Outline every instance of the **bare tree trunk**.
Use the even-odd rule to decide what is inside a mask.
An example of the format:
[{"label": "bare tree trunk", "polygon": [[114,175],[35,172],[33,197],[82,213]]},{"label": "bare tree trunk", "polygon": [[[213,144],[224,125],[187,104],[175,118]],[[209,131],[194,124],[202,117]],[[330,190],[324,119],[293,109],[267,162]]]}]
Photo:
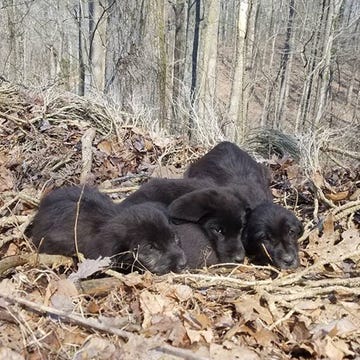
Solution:
[{"label": "bare tree trunk", "polygon": [[206,4],[205,17],[206,24],[205,22],[201,35],[201,55],[199,63],[199,82],[197,88],[197,114],[200,126],[217,126],[217,124],[210,124],[215,120],[213,111],[215,106],[216,88],[216,72],[217,52],[218,34],[219,12],[219,0],[209,0]]},{"label": "bare tree trunk", "polygon": [[340,14],[340,10],[342,6],[343,0],[330,0],[328,17],[326,25],[325,38],[326,43],[322,60],[322,72],[320,88],[320,97],[317,104],[317,110],[316,115],[314,119],[313,126],[314,129],[317,129],[325,111],[328,99],[328,93],[331,82],[330,76],[331,68],[331,63],[333,47],[334,37],[336,29],[337,19]]},{"label": "bare tree trunk", "polygon": [[[326,15],[327,9],[327,0],[323,0],[320,11],[320,17],[318,17],[318,21],[315,26],[309,40],[305,44],[303,50],[303,55],[306,56],[306,48],[305,48],[312,39],[315,38],[315,41],[312,42],[312,48],[310,53],[309,58],[305,57],[306,77],[304,84],[302,95],[299,106],[295,126],[295,132],[299,132],[300,127],[305,128],[306,121],[309,116],[310,103],[313,92],[313,83],[317,68],[316,69],[316,64],[318,57],[319,47],[321,42],[322,26],[323,20]],[[313,12],[316,12],[316,17],[318,12],[316,8]]]},{"label": "bare tree trunk", "polygon": [[157,0],[157,18],[158,48],[158,55],[159,53],[158,62],[158,68],[159,78],[158,76],[159,84],[158,82],[159,90],[159,122],[160,128],[167,129],[169,128],[169,123],[167,113],[167,98],[166,94],[167,74],[167,57],[166,53],[165,32],[164,5],[164,0]]},{"label": "bare tree trunk", "polygon": [[245,69],[246,47],[245,39],[246,35],[248,19],[248,0],[242,0],[240,4],[238,15],[238,26],[236,50],[236,60],[233,77],[231,94],[228,113],[229,113],[230,124],[226,130],[226,133],[230,139],[242,142],[244,139],[246,127],[246,120],[245,116],[246,100],[244,96],[245,86]]},{"label": "bare tree trunk", "polygon": [[176,0],[176,4],[173,5],[175,20],[175,36],[174,43],[173,64],[174,62],[173,71],[172,100],[173,120],[170,125],[172,133],[180,133],[184,125],[180,116],[176,110],[182,100],[181,97],[181,89],[183,88],[185,72],[186,41],[186,31],[187,9],[187,4],[186,0]]},{"label": "bare tree trunk", "polygon": [[85,66],[83,50],[83,33],[82,29],[83,13],[82,7],[81,0],[79,0],[78,5],[76,11],[76,18],[78,26],[78,48],[79,70],[78,92],[78,95],[83,96],[84,96],[85,92]]},{"label": "bare tree trunk", "polygon": [[105,55],[106,33],[106,13],[108,10],[99,1],[90,0],[88,4],[89,18],[89,69],[91,76],[91,87],[101,92],[104,90],[105,78]]},{"label": "bare tree trunk", "polygon": [[280,64],[279,85],[278,100],[276,101],[275,112],[274,120],[273,125],[274,128],[280,128],[282,120],[285,114],[285,109],[288,91],[290,71],[289,70],[291,65],[292,53],[291,45],[293,34],[293,24],[295,12],[294,5],[294,0],[289,0],[289,14],[286,35],[283,48],[283,52]]}]

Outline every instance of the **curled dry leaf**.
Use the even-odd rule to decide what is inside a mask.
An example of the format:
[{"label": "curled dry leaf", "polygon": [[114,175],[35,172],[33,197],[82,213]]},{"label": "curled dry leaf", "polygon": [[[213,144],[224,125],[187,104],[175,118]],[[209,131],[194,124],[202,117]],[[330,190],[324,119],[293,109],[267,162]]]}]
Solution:
[{"label": "curled dry leaf", "polygon": [[332,193],[326,194],[326,197],[334,202],[343,200],[347,199],[349,195],[349,191],[340,191],[342,192]]},{"label": "curled dry leaf", "polygon": [[112,151],[112,146],[110,142],[106,140],[103,140],[97,145],[98,149],[107,154],[107,155],[111,155]]},{"label": "curled dry leaf", "polygon": [[1,346],[0,349],[0,359],[3,360],[24,360],[24,357],[11,349],[10,348]]},{"label": "curled dry leaf", "polygon": [[82,346],[79,351],[77,351],[73,359],[76,360],[86,360],[97,359],[101,360],[116,359],[113,357],[118,350],[110,341],[99,337],[92,337],[85,342]]},{"label": "curled dry leaf", "polygon": [[85,279],[90,276],[97,272],[102,270],[105,268],[109,267],[111,263],[111,259],[109,257],[105,257],[105,258],[100,257],[96,259],[86,259],[82,262],[79,264],[78,269],[75,273],[70,274],[68,278],[70,281],[75,282],[82,279]]},{"label": "curled dry leaf", "polygon": [[143,290],[140,295],[140,305],[143,312],[144,319],[142,326],[145,329],[149,328],[152,324],[152,320],[155,315],[162,314],[167,316],[171,318],[175,318],[175,307],[174,301],[171,301],[170,298],[163,296],[159,294],[154,294],[146,290]]},{"label": "curled dry leaf", "polygon": [[354,325],[353,322],[346,317],[345,317],[338,320],[335,320],[327,324],[320,324],[314,327],[311,331],[311,334],[312,332],[314,338],[322,337],[323,336],[327,335],[331,337],[338,336],[342,336],[348,334],[357,330],[357,326]]}]

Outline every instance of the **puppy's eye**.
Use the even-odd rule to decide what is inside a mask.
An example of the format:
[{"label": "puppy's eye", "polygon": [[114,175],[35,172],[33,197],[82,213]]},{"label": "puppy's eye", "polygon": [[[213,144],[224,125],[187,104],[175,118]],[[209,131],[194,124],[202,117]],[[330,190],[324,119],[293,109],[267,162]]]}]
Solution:
[{"label": "puppy's eye", "polygon": [[290,229],[288,233],[289,233],[290,236],[294,236],[296,233],[297,232],[293,229]]},{"label": "puppy's eye", "polygon": [[160,250],[160,249],[158,245],[154,243],[150,243],[149,245],[149,249],[154,250]]},{"label": "puppy's eye", "polygon": [[221,234],[223,234],[223,230],[220,226],[216,225],[212,225],[214,226],[211,226],[211,230],[214,232]]}]

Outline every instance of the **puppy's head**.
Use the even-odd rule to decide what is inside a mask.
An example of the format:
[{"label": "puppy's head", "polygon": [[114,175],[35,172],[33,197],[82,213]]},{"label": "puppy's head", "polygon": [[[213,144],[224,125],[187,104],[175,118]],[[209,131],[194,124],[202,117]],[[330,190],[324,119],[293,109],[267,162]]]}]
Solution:
[{"label": "puppy's head", "polygon": [[282,269],[295,268],[299,266],[298,247],[298,238],[303,234],[303,227],[301,223],[292,212],[281,206],[267,202],[256,207],[249,215],[246,226],[244,231],[243,240],[246,253],[257,263],[262,264],[270,263]]},{"label": "puppy's head", "polygon": [[[123,232],[121,237],[127,243],[127,247],[132,255],[131,260],[128,255],[125,260],[123,257],[119,259],[124,262],[131,263],[138,268],[150,271],[157,274],[164,274],[171,271],[175,272],[179,272],[185,268],[186,264],[186,258],[184,252],[180,246],[180,243],[176,233],[171,226],[168,219],[163,212],[151,205],[145,203],[132,206],[122,213],[117,216],[121,221]],[[117,222],[115,218],[113,222]]]},{"label": "puppy's head", "polygon": [[234,194],[231,189],[223,187],[210,187],[183,195],[171,203],[169,207],[169,216],[175,219],[199,224],[201,226],[216,252],[220,262],[242,262],[245,255],[244,248],[241,239],[241,234],[244,226],[247,204],[244,200]]}]

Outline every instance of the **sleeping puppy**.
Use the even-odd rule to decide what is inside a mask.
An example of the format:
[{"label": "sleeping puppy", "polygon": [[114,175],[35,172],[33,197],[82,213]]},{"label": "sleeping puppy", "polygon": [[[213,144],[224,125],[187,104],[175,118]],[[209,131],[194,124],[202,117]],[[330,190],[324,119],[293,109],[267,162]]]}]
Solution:
[{"label": "sleeping puppy", "polygon": [[292,212],[272,202],[272,196],[269,185],[270,179],[267,169],[257,162],[248,154],[231,142],[222,142],[188,168],[185,176],[189,178],[196,178],[206,181],[211,181],[218,185],[225,185],[231,187],[247,199],[251,210],[247,217],[242,239],[245,247],[245,252],[257,262],[263,264],[270,263],[281,268],[296,268],[299,264],[297,240],[303,232],[303,227],[301,223]]},{"label": "sleeping puppy", "polygon": [[[126,207],[150,201],[154,202],[158,202],[168,207],[167,214],[174,223],[191,223],[198,224],[206,235],[220,262],[242,262],[245,254],[241,239],[241,235],[244,225],[247,206],[247,202],[236,192],[231,188],[216,186],[209,186],[209,182],[200,180],[190,179],[154,179],[141,186],[139,190],[132,194],[119,205],[121,207]],[[189,248],[184,245],[184,249]],[[185,250],[186,257],[188,255]]]},{"label": "sleeping puppy", "polygon": [[170,271],[180,271],[185,267],[186,261],[184,253],[178,244],[179,242],[174,231],[170,225],[168,219],[163,212],[146,203],[120,211],[110,198],[94,189],[85,187],[81,197],[81,187],[67,187],[54,190],[42,200],[29,231],[35,245],[39,246],[39,251],[51,254],[73,255],[75,251],[75,225],[78,202],[80,203],[76,230],[78,251],[88,258],[98,258],[100,255],[114,257],[114,268],[119,266],[126,270],[135,267],[148,270],[158,274],[163,274]]},{"label": "sleeping puppy", "polygon": [[264,202],[256,207],[249,215],[243,234],[243,242],[247,255],[251,258],[254,263],[261,264],[271,263],[280,268],[286,269],[289,268],[295,268],[299,266],[298,245],[297,239],[303,234],[303,226],[293,213],[281,206],[272,203]]}]

